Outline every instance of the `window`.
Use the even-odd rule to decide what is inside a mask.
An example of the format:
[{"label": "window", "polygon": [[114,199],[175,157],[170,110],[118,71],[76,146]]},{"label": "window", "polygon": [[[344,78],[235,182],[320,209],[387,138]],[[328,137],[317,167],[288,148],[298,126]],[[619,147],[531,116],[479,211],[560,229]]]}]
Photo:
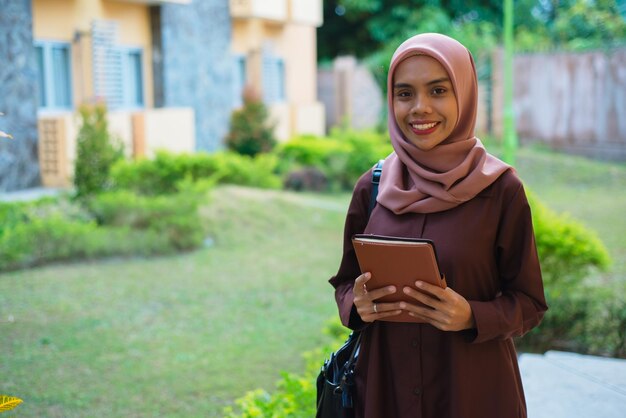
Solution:
[{"label": "window", "polygon": [[38,41],[35,46],[38,70],[39,98],[39,102],[40,108],[49,109],[68,109],[72,107],[70,60],[70,45],[66,43]]},{"label": "window", "polygon": [[94,20],[91,27],[92,49],[92,64],[94,88],[94,93],[96,97],[104,99],[109,109],[123,109],[144,107],[143,69],[143,53],[141,48],[121,46],[117,43],[119,25],[118,21],[102,20]]},{"label": "window", "polygon": [[234,57],[233,86],[234,91],[233,92],[233,104],[234,108],[240,108],[243,104],[243,95],[244,89],[246,85],[246,61],[245,56],[239,55]]},{"label": "window", "polygon": [[285,69],[284,60],[281,58],[267,54],[263,58],[263,98],[265,103],[270,104],[285,101]]},{"label": "window", "polygon": [[123,91],[122,107],[130,108],[135,107],[143,107],[144,103],[143,94],[142,53],[140,49],[121,49],[122,92]]}]

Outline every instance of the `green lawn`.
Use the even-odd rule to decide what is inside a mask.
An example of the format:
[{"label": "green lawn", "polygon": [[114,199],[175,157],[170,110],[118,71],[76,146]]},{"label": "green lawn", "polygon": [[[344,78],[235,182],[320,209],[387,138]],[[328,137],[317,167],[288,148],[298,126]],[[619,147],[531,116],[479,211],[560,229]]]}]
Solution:
[{"label": "green lawn", "polygon": [[347,196],[329,198],[227,187],[216,190],[206,215],[211,221],[213,246],[190,254],[156,259],[117,259],[94,263],[62,265],[0,275],[0,393],[20,397],[25,402],[6,417],[77,417],[218,416],[223,406],[248,390],[260,387],[272,388],[281,370],[298,371],[304,365],[300,354],[324,341],[319,332],[326,320],[336,312],[331,286],[326,283],[339,262],[341,229]]},{"label": "green lawn", "polygon": [[[327,319],[336,313],[332,289],[325,281],[335,272],[339,259],[344,213],[350,195],[315,195],[220,186],[205,209],[213,240],[212,246],[189,254],[155,259],[113,259],[100,262],[65,264],[0,275],[0,393],[20,397],[25,402],[5,417],[161,417],[220,416],[221,408],[248,390],[259,387],[271,389],[281,370],[299,371],[303,364],[301,353],[318,345],[323,339],[319,332]],[[566,210],[598,231],[616,261],[608,278],[626,279],[626,166],[605,164],[528,149],[521,152],[518,163],[520,175],[543,201],[559,211]]]}]

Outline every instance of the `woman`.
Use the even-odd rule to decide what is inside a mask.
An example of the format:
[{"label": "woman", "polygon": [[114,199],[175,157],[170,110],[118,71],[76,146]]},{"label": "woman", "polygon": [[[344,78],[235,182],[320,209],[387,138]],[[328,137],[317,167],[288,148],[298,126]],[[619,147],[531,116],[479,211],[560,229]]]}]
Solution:
[{"label": "woman", "polygon": [[[530,211],[522,185],[512,168],[486,152],[479,139],[474,136],[477,107],[477,79],[473,60],[468,50],[455,40],[441,34],[419,34],[399,45],[391,61],[388,78],[389,132],[394,151],[385,161],[376,205],[368,220],[371,172],[365,173],[356,184],[345,225],[343,258],[337,274],[330,281],[336,290],[336,298],[342,323],[352,329],[363,330],[361,348],[356,367],[356,416],[370,418],[401,417],[500,418],[526,417],[526,408],[513,338],[522,335],[538,324],[547,309],[535,244]],[[441,270],[449,286],[444,290],[419,281],[415,288],[427,291],[435,297],[411,288],[368,288],[369,273],[361,274],[350,239],[356,233],[431,239],[435,243]],[[404,292],[412,302],[376,303],[379,297],[396,292]],[[421,323],[379,321],[405,311]]]}]

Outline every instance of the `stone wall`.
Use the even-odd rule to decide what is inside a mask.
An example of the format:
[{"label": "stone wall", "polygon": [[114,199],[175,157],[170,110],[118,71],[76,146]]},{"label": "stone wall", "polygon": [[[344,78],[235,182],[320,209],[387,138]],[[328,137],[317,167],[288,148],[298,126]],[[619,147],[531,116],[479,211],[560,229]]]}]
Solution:
[{"label": "stone wall", "polygon": [[227,134],[231,110],[233,106],[233,84],[234,62],[230,52],[231,22],[228,2],[221,0],[197,0],[185,5],[167,4],[163,5],[161,11],[161,50],[163,78],[163,105],[170,107],[193,107],[195,113],[196,145],[197,150],[213,151],[221,148],[223,139]]},{"label": "stone wall", "polygon": [[334,126],[345,125],[358,130],[375,128],[381,121],[384,99],[381,91],[370,71],[351,56],[337,57],[334,61],[331,69],[318,69],[318,99],[324,103],[326,114],[326,129],[328,130]]},{"label": "stone wall", "polygon": [[37,147],[37,70],[32,31],[32,8],[30,0],[0,0],[0,112],[5,113],[0,118],[0,130],[11,134],[15,139],[0,138],[0,192],[23,189],[39,185],[40,181]]},{"label": "stone wall", "polygon": [[[524,141],[540,141],[555,149],[596,158],[626,161],[626,49],[622,48],[611,51],[597,51],[581,53],[518,54],[514,60],[514,109],[518,136]],[[494,133],[499,136],[502,131],[502,95],[501,70],[502,56],[501,52],[494,56],[493,111]]]}]

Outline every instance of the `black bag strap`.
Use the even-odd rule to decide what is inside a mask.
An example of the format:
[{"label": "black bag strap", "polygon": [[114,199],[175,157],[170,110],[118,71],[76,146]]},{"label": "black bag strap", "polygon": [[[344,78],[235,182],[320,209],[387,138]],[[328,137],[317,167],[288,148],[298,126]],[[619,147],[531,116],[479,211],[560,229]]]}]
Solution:
[{"label": "black bag strap", "polygon": [[382,174],[382,170],[384,162],[384,159],[380,159],[374,167],[372,173],[372,181],[371,179],[372,187],[372,192],[370,198],[370,204],[368,210],[368,219],[375,206],[377,197],[379,185]]}]

